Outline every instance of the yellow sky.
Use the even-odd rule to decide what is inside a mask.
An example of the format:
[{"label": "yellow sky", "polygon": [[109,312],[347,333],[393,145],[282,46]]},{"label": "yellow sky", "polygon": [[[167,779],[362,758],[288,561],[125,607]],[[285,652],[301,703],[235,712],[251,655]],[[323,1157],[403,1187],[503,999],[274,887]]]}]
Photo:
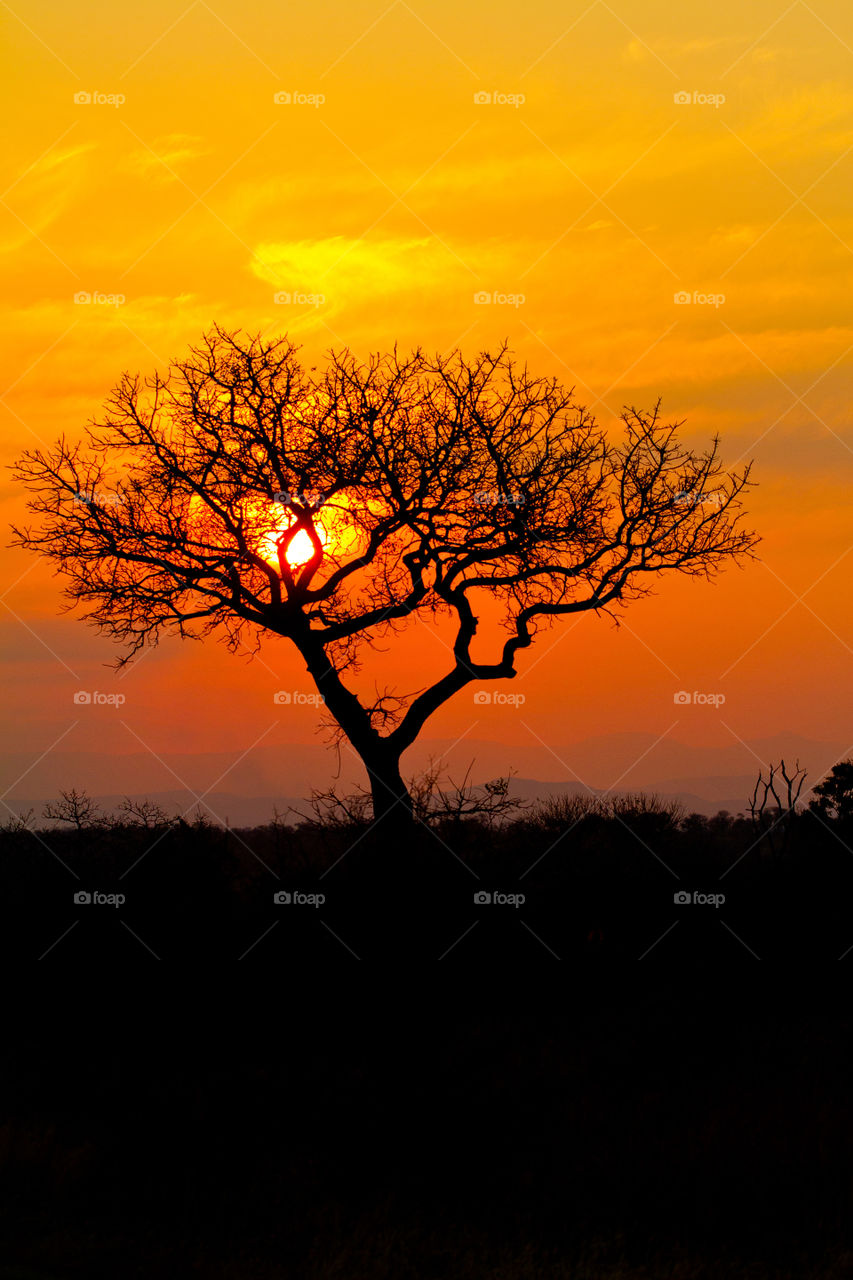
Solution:
[{"label": "yellow sky", "polygon": [[[5,281],[2,327],[6,392],[1,403],[4,463],[29,444],[79,432],[124,368],[151,370],[184,350],[212,322],[297,335],[312,360],[332,343],[364,352],[393,344],[477,350],[506,336],[536,370],[562,376],[607,424],[626,402],[647,405],[659,395],[695,444],[720,430],[727,462],[754,456],[759,486],[752,503],[765,561],[710,588],[676,582],[626,616],[629,633],[587,618],[529,673],[529,721],[545,735],[667,728],[674,687],[726,688],[733,729],[745,738],[786,728],[815,737],[844,737],[851,720],[850,509],[853,451],[850,423],[853,86],[853,12],[843,3],[672,3],[389,4],[151,3],[128,14],[104,2],[70,6],[46,1],[4,6],[4,163],[0,242]],[[109,644],[57,615],[57,584],[18,551],[7,558],[8,603],[39,639],[10,615],[7,634],[34,742],[63,720],[72,671],[82,679],[112,657]],[[169,650],[143,699],[155,718],[170,672],[222,680],[223,657]],[[402,681],[416,682],[427,652],[443,667],[441,644],[424,635],[401,660]],[[469,707],[447,709],[436,729],[453,736],[471,719]],[[724,739],[719,723],[694,721],[684,729]],[[487,735],[512,737],[513,726],[494,722]],[[9,520],[21,508],[4,480]],[[271,679],[261,668],[251,677],[264,692]],[[276,670],[298,668],[277,649]],[[191,719],[179,740],[196,746]]]}]

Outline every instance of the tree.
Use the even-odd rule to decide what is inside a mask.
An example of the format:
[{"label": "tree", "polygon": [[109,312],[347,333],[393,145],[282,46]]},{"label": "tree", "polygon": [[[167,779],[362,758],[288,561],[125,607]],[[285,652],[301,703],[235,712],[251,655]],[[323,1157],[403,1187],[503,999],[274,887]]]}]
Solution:
[{"label": "tree", "polygon": [[118,806],[118,811],[121,816],[120,821],[127,825],[138,827],[148,830],[158,830],[172,825],[174,821],[160,805],[148,799],[135,799],[126,796]]},{"label": "tree", "polygon": [[815,798],[809,804],[810,810],[822,817],[833,819],[843,822],[853,818],[853,760],[846,760],[835,765],[830,772],[814,789]]},{"label": "tree", "polygon": [[[336,730],[359,755],[369,774],[374,821],[412,822],[412,799],[402,779],[399,762],[435,710],[473,682],[513,679],[518,655],[557,616],[591,610],[610,614],[648,591],[655,574],[672,571],[709,577],[726,563],[751,554],[756,536],[742,528],[742,496],[750,471],[723,472],[717,439],[699,456],[678,443],[677,424],[663,424],[659,403],[650,411],[625,409],[623,437],[614,441],[556,380],[535,376],[502,346],[495,355],[374,355],[362,364],[348,350],[330,352],[325,367],[305,369],[287,337],[267,340],[214,326],[184,360],[174,361],[165,375],[123,376],[83,445],[61,439],[51,451],[28,451],[17,464],[39,526],[15,531],[17,544],[49,557],[68,580],[66,597],[87,619],[127,647],[119,666],[165,632],[200,637],[219,631],[233,650],[270,632],[296,645]],[[370,646],[400,631],[415,616],[453,619],[452,661],[442,678],[410,695],[359,696],[346,681]],[[505,637],[490,661],[477,661],[470,651],[485,600],[499,607]]]},{"label": "tree", "polygon": [[[807,771],[796,760],[793,772],[788,770],[783,757],[777,767],[770,762],[766,780],[762,769],[758,775],[752,794],[748,801],[748,809],[753,824],[766,838],[771,852],[775,852],[774,829],[781,827],[782,849],[786,850],[789,844],[799,798],[807,776]],[[768,800],[772,794],[776,805],[767,813]],[[781,797],[780,777],[785,786]]]},{"label": "tree", "polygon": [[74,827],[79,834],[86,830],[98,829],[104,825],[104,816],[94,799],[84,791],[74,788],[69,791],[61,790],[59,799],[44,806],[43,814],[47,819],[68,824]]},{"label": "tree", "polygon": [[[478,787],[470,783],[471,765],[460,782],[445,778],[446,768],[431,758],[426,769],[407,783],[415,819],[423,825],[453,824],[457,826],[465,821],[475,820],[490,828],[527,808],[529,803],[510,795],[511,775],[494,779]],[[370,790],[360,787],[350,794],[341,794],[335,785],[325,790],[314,789],[310,802],[314,822],[325,828],[354,830],[368,825],[372,799]],[[292,805],[289,810],[303,822],[309,823],[313,820]]]}]

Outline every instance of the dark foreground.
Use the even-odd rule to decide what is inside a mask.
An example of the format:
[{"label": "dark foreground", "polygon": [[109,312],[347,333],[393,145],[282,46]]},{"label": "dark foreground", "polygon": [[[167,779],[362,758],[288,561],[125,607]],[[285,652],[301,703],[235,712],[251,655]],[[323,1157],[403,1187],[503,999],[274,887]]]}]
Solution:
[{"label": "dark foreground", "polygon": [[853,1113],[846,1000],[827,993],[824,976],[781,971],[775,988],[696,969],[682,985],[650,983],[650,968],[608,982],[567,969],[547,989],[526,970],[458,984],[453,1013],[448,983],[429,997],[413,979],[376,1009],[351,987],[323,981],[308,967],[287,967],[273,949],[240,990],[238,1015],[233,992],[215,970],[196,973],[179,993],[180,1023],[166,1016],[165,990],[148,999],[127,982],[107,997],[102,978],[76,984],[71,1006],[60,1023],[42,998],[35,999],[36,1032],[9,1034],[3,1056],[0,1132],[0,1278],[8,1280],[110,1280],[116,1277],[203,1277],[208,1280],[399,1280],[408,1276],[442,1280],[846,1280],[853,1272],[851,1213]]}]

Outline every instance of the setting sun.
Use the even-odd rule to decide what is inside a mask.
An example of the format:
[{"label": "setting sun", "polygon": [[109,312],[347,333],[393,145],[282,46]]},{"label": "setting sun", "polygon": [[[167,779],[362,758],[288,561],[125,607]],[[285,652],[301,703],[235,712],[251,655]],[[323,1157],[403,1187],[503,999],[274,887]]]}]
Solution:
[{"label": "setting sun", "polygon": [[[362,522],[365,513],[374,517],[383,513],[383,505],[374,499],[360,498],[357,494],[343,491],[325,500],[320,496],[306,495],[306,506],[313,509],[312,524],[326,555],[337,564],[349,557],[361,554],[367,546],[367,533]],[[279,544],[297,519],[296,513],[280,501],[256,497],[239,504],[242,520],[248,528],[250,544],[273,569],[279,570]],[[229,545],[232,537],[224,523],[199,495],[193,495],[188,504],[187,525],[191,538],[208,545]],[[299,569],[312,558],[314,548],[310,532],[305,527],[295,533],[286,547],[286,560],[291,569]]]},{"label": "setting sun", "polygon": [[[264,560],[274,568],[279,570],[279,543],[296,521],[294,514],[278,503],[258,502],[250,508],[250,516],[264,527],[258,539],[258,549]],[[299,529],[287,544],[285,551],[287,562],[291,569],[298,569],[307,563],[314,553],[314,544],[307,529]],[[313,520],[313,527],[325,550],[329,539],[327,530],[318,510]]]}]

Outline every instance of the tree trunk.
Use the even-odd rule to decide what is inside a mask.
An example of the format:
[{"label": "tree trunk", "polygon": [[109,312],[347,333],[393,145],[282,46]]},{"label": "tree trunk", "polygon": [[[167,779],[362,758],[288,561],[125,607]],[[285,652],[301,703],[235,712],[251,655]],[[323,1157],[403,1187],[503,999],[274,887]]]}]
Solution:
[{"label": "tree trunk", "polygon": [[374,825],[377,835],[385,837],[410,833],[415,825],[413,802],[401,774],[398,756],[382,752],[362,757],[368,771],[372,798]]}]

